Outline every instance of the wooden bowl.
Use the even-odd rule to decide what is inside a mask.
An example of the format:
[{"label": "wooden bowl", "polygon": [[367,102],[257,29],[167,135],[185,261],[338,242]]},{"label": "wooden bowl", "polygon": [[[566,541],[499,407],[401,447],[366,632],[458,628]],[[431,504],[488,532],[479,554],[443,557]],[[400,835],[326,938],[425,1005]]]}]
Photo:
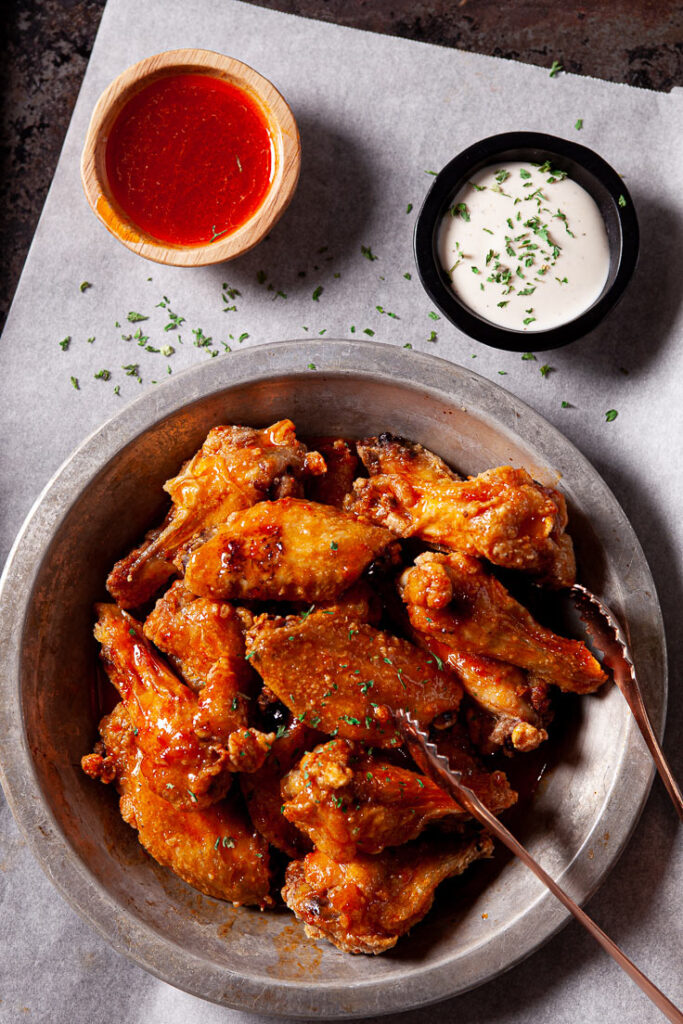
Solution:
[{"label": "wooden bowl", "polygon": [[[86,137],[81,162],[81,177],[86,196],[93,211],[111,233],[129,249],[152,261],[177,266],[201,266],[230,260],[251,249],[265,236],[282,214],[291,200],[299,178],[301,149],[297,125],[287,102],[269,81],[243,62],[211,51],[195,49],[181,49],[161,53],[144,59],[120,74],[101,95],[95,107]],[[221,78],[244,90],[257,105],[266,120],[273,144],[274,171],[271,183],[261,204],[250,218],[233,232],[208,243],[196,245],[174,245],[154,238],[131,220],[113,197],[108,180],[105,155],[110,131],[121,110],[133,96],[159,78],[171,76],[180,72],[209,75]]]}]

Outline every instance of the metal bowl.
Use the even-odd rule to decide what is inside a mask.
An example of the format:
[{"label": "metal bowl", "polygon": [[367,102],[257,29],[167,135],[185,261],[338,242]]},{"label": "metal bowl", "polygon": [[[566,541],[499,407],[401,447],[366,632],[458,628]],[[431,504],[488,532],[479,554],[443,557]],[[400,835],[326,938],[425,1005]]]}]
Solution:
[{"label": "metal bowl", "polygon": [[[328,340],[269,344],[188,371],[129,406],[81,445],[40,495],[12,550],[0,589],[0,736],[0,764],[9,803],[39,862],[66,898],[117,950],[173,985],[218,1003],[255,1012],[311,1018],[369,1016],[425,1005],[479,985],[527,956],[566,922],[568,914],[515,860],[481,864],[438,891],[434,910],[394,951],[377,958],[348,956],[323,942],[310,942],[291,914],[238,909],[200,895],[149,858],[119,816],[115,794],[87,779],[78,764],[96,736],[97,713],[91,696],[96,667],[92,604],[102,596],[106,570],[163,512],[162,484],[198,446],[211,426],[225,421],[261,425],[289,415],[300,433],[362,435],[388,429],[420,441],[467,474],[503,463],[523,465],[541,482],[560,485],[568,497],[582,580],[603,596],[627,624],[641,684],[656,727],[663,728],[666,688],[663,628],[653,582],[641,548],[620,506],[594,469],[566,439],[522,402],[477,375],[441,360],[376,344]],[[619,691],[610,688],[576,703],[579,710],[556,765],[515,828],[534,855],[581,902],[597,888],[618,857],[641,812],[653,777],[652,764]]]}]

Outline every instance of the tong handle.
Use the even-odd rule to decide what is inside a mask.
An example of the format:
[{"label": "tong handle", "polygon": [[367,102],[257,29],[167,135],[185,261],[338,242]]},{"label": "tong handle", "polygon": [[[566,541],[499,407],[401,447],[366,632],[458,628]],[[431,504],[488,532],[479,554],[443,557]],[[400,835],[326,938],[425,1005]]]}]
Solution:
[{"label": "tong handle", "polygon": [[648,714],[643,701],[640,689],[633,681],[631,674],[621,670],[617,667],[613,667],[613,673],[615,681],[631,710],[645,742],[652,756],[662,781],[672,801],[680,819],[683,821],[683,794],[680,789],[655,734]]},{"label": "tong handle", "polygon": [[605,664],[611,669],[615,682],[630,708],[645,742],[652,756],[661,778],[679,817],[683,822],[683,796],[657,739],[644,703],[626,636],[615,613],[600,599],[581,584],[574,584],[569,592],[589,633],[603,651]]},{"label": "tong handle", "polygon": [[467,805],[467,809],[498,838],[535,874],[586,929],[601,946],[630,977],[651,1000],[668,1020],[676,1024],[683,1024],[683,1014],[664,994],[626,955],[621,949],[582,909],[553,879],[517,840],[485,806],[468,787],[451,784],[449,788],[459,803]]},{"label": "tong handle", "polygon": [[439,753],[435,745],[429,741],[409,713],[394,711],[394,720],[411,750],[417,748],[425,758],[429,774],[437,784],[448,791],[459,804],[467,810],[529,868],[637,985],[672,1024],[683,1024],[683,1014],[663,993],[626,955],[554,880],[519,842],[507,828],[494,816],[471,789],[462,782],[459,774],[450,768],[447,758]]}]

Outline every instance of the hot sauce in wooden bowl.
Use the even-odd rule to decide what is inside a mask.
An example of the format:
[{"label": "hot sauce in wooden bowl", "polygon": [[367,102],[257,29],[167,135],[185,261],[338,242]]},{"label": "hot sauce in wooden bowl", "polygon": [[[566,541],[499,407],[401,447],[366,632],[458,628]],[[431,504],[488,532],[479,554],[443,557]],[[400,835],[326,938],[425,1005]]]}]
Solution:
[{"label": "hot sauce in wooden bowl", "polygon": [[126,103],[114,123],[106,146],[106,164],[111,192],[123,211],[148,234],[172,245],[203,245],[242,226],[260,206],[271,182],[274,168],[273,147],[267,122],[254,100],[243,90],[221,78],[205,74],[179,74],[155,80]]}]

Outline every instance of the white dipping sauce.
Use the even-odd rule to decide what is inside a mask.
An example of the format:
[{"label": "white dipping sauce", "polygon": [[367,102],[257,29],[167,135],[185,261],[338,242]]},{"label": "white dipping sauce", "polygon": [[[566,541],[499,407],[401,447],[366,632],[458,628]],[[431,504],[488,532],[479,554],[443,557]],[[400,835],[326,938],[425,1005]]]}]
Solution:
[{"label": "white dipping sauce", "polygon": [[478,170],[457,194],[440,227],[438,243],[439,259],[459,300],[480,317],[508,329],[532,332],[550,329],[573,320],[590,307],[601,294],[609,272],[610,255],[606,229],[596,202],[581,186],[547,165],[536,165],[526,162],[508,162]]}]

